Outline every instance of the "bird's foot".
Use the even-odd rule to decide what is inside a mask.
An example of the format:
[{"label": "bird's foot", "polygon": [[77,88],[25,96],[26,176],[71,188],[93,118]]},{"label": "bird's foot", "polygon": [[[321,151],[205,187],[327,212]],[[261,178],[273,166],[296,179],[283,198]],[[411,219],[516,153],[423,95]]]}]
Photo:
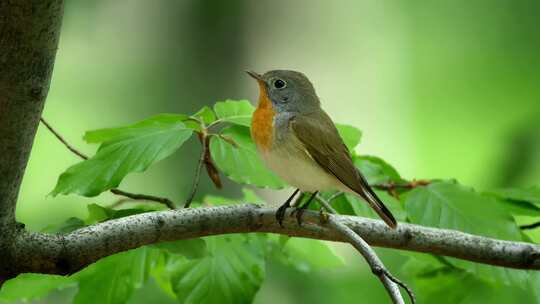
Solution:
[{"label": "bird's foot", "polygon": [[291,207],[290,206],[289,204],[283,204],[283,205],[279,207],[276,213],[276,219],[280,226],[283,228],[283,222],[287,208]]},{"label": "bird's foot", "polygon": [[298,224],[300,227],[302,224],[302,217],[306,209],[308,208],[309,204],[304,204],[304,205],[300,207],[296,207],[291,213],[291,217],[294,216],[295,216]]},{"label": "bird's foot", "polygon": [[318,191],[315,191],[310,197],[306,203],[305,203],[300,207],[294,208],[296,209],[292,211],[291,216],[296,215],[297,222],[300,227],[302,223],[302,217],[305,211],[309,206],[315,197],[317,195]]},{"label": "bird's foot", "polygon": [[287,208],[289,208],[292,200],[296,195],[299,191],[299,189],[296,189],[292,194],[285,202],[282,206],[280,206],[276,212],[276,219],[280,226],[283,227],[283,222]]}]

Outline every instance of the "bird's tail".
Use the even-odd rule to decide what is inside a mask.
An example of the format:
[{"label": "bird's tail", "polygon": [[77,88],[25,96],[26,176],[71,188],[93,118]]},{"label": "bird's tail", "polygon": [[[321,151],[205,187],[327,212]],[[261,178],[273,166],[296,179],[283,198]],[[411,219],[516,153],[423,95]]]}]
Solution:
[{"label": "bird's tail", "polygon": [[384,204],[367,183],[362,177],[364,183],[364,187],[362,187],[363,193],[359,193],[369,204],[371,208],[375,211],[388,226],[393,229],[397,228],[397,222],[391,212]]}]

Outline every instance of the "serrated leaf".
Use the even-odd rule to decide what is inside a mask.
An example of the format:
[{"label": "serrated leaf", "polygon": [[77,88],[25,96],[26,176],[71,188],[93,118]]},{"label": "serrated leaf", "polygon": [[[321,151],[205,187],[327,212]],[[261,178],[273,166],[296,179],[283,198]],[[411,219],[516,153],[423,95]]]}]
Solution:
[{"label": "serrated leaf", "polygon": [[393,182],[399,182],[403,181],[397,170],[381,158],[374,156],[355,156],[353,159],[355,165],[366,178],[370,184],[375,184]]},{"label": "serrated leaf", "polygon": [[42,298],[54,290],[61,289],[75,285],[76,281],[71,277],[59,276],[54,275],[32,274],[28,273],[18,275],[16,278],[6,281],[3,285],[0,292],[0,301],[16,302],[17,301],[28,301]]},{"label": "serrated leaf", "polygon": [[360,130],[355,127],[349,125],[343,124],[336,124],[337,129],[340,135],[348,149],[351,151],[360,143],[361,137],[362,134]]},{"label": "serrated leaf", "polygon": [[235,147],[226,141],[216,136],[212,136],[210,144],[210,149],[212,157],[219,169],[231,179],[239,183],[245,184],[249,184],[260,187],[266,187],[276,189],[284,188],[286,184],[267,168],[259,156],[254,143],[251,138],[249,129],[241,126],[234,126],[224,129],[222,134],[231,138],[239,145]]},{"label": "serrated leaf", "polygon": [[231,100],[217,102],[214,106],[214,110],[218,118],[223,121],[249,127],[251,125],[251,121],[252,115],[255,109],[247,100],[241,100],[237,101]]},{"label": "serrated leaf", "polygon": [[445,182],[436,182],[424,187],[419,187],[409,192],[405,204],[406,209],[412,222],[426,226],[458,230],[465,232],[508,240],[521,240],[518,228],[513,219],[499,203],[495,199],[480,195],[472,189],[455,183]]},{"label": "serrated leaf", "polygon": [[195,239],[190,239],[168,242],[164,242],[153,245],[153,247],[166,251],[170,253],[175,254],[182,255],[189,259],[201,258],[207,255],[207,249],[206,242],[200,238]]},{"label": "serrated leaf", "polygon": [[147,279],[149,269],[150,251],[145,247],[116,254],[102,259],[91,265],[81,272],[75,275],[79,282],[79,291],[76,295],[73,303],[78,304],[94,303],[107,304],[125,303],[129,298],[134,290],[141,287]]},{"label": "serrated leaf", "polygon": [[264,245],[258,235],[226,235],[224,236],[206,238],[209,254],[204,258],[186,261],[180,264],[172,271],[171,282],[179,303],[221,303],[226,304],[251,303],[265,276]]},{"label": "serrated leaf", "polygon": [[194,114],[192,116],[197,118],[201,120],[207,125],[208,125],[215,121],[216,119],[216,115],[213,110],[209,107],[208,106],[204,106],[204,107]]},{"label": "serrated leaf", "polygon": [[[458,230],[464,232],[507,240],[522,240],[520,232],[512,217],[498,201],[491,197],[482,196],[471,189],[458,184],[447,182],[437,182],[424,187],[420,187],[409,192],[405,204],[405,208],[411,222],[426,226]],[[508,284],[522,284],[525,279],[526,272],[498,267],[479,264],[452,258],[444,258],[453,265],[466,270],[487,280],[494,280]]]},{"label": "serrated leaf", "polygon": [[192,130],[187,128],[175,115],[159,115],[130,126],[113,129],[105,129],[88,132],[84,138],[89,142],[98,142],[102,143],[96,155],[67,169],[59,178],[52,195],[76,193],[85,196],[95,196],[107,190],[117,187],[125,176],[132,172],[144,172],[151,164],[168,156],[178,149],[192,134]]}]

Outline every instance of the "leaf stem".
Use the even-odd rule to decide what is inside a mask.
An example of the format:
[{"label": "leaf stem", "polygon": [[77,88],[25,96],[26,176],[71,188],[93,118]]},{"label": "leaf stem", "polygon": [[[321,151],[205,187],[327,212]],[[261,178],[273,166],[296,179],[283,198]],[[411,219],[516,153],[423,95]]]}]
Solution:
[{"label": "leaf stem", "polygon": [[195,175],[191,191],[184,205],[184,208],[189,208],[197,191],[200,180],[200,175],[207,153],[207,135],[208,137],[207,129],[202,121],[201,122],[202,131],[198,133],[201,144],[201,151],[198,164],[196,168]]},{"label": "leaf stem", "polygon": [[54,129],[42,116],[40,120],[43,125],[69,150],[81,158],[85,160],[87,160],[89,157],[78,150],[68,143],[61,134]]}]

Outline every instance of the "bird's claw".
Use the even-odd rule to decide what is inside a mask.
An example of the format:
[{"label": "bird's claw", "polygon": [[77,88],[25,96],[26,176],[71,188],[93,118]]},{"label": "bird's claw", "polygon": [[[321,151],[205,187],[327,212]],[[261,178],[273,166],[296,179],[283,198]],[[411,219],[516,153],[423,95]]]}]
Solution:
[{"label": "bird's claw", "polygon": [[283,222],[287,208],[290,207],[286,204],[285,204],[281,206],[280,206],[277,211],[276,214],[276,219],[280,226],[283,228]]},{"label": "bird's claw", "polygon": [[301,226],[302,224],[302,217],[304,213],[307,208],[303,208],[305,207],[304,206],[297,208],[296,208],[291,212],[291,216],[295,215],[297,220],[298,225]]}]

